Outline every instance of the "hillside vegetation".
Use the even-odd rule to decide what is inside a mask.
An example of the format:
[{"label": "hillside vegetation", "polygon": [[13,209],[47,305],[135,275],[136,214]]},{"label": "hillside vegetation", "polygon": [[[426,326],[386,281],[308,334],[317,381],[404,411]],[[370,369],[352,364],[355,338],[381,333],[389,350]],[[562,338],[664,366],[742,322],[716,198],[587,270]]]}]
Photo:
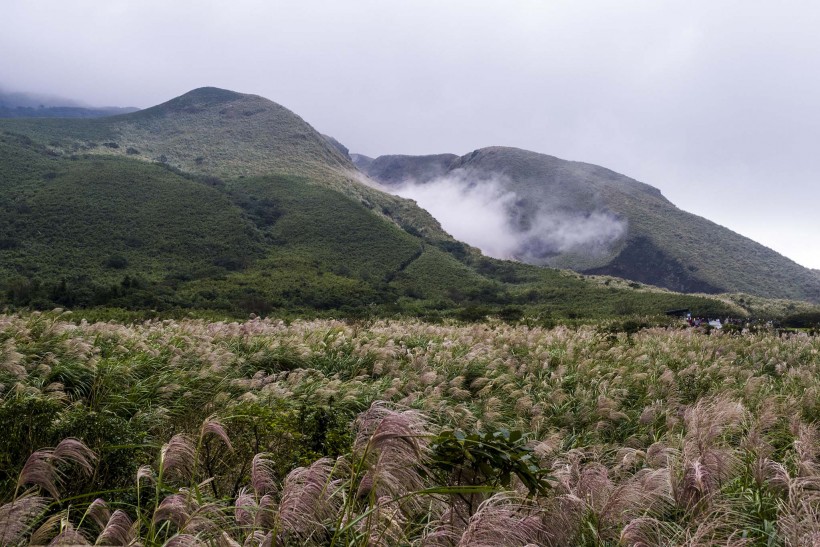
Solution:
[{"label": "hillside vegetation", "polygon": [[411,225],[421,233],[438,238],[449,238],[426,212],[399,198],[373,189],[358,182],[360,177],[348,157],[294,113],[265,98],[214,88],[200,88],[162,104],[130,114],[87,120],[47,119],[39,120],[0,120],[0,129],[25,135],[59,155],[111,155],[162,163],[190,174],[222,178],[278,174],[304,177],[312,182],[344,193],[383,214],[388,214],[398,222]]},{"label": "hillside vegetation", "polygon": [[134,309],[207,309],[240,316],[248,313],[311,314],[341,313],[347,315],[408,313],[434,317],[460,315],[477,319],[497,313],[507,317],[576,318],[661,313],[670,308],[688,308],[701,315],[743,315],[749,312],[730,302],[649,289],[641,285],[601,284],[553,270],[489,259],[444,233],[436,221],[413,203],[364,185],[347,157],[297,116],[266,99],[206,87],[150,109],[126,115],[90,120],[0,120],[0,208],[0,265],[2,297],[7,304],[39,308],[104,306]]},{"label": "hillside vegetation", "polygon": [[741,292],[772,298],[787,298],[820,302],[820,283],[815,274],[772,250],[710,221],[678,209],[655,188],[599,166],[563,160],[550,156],[513,148],[489,147],[459,157],[448,155],[422,156],[385,156],[359,164],[365,173],[388,186],[408,180],[433,185],[443,177],[459,176],[465,183],[481,185],[491,181],[517,197],[508,210],[510,221],[524,233],[541,218],[587,219],[597,214],[606,215],[625,227],[624,233],[603,250],[582,245],[576,250],[556,250],[547,243],[549,237],[530,237],[517,258],[532,263],[572,269],[586,273],[612,275],[679,291],[708,293]]}]

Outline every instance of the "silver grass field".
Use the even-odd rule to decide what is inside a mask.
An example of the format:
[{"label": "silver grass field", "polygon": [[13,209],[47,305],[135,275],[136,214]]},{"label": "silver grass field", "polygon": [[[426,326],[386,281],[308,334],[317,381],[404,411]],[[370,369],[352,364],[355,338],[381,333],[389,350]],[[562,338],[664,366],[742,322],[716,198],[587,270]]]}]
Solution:
[{"label": "silver grass field", "polygon": [[263,545],[610,546],[699,545],[820,546],[820,337],[767,331],[732,334],[679,327],[649,328],[628,335],[593,326],[540,328],[494,322],[479,324],[431,324],[406,320],[347,322],[328,320],[284,322],[269,318],[227,323],[198,320],[86,323],[59,311],[0,316],[0,479],[0,545]]}]

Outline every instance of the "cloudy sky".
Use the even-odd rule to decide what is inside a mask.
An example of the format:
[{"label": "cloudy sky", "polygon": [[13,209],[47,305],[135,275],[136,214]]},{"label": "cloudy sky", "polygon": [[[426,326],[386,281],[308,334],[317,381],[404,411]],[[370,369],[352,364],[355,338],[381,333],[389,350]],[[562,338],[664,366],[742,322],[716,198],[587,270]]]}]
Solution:
[{"label": "cloudy sky", "polygon": [[331,1],[3,0],[0,28],[0,86],[9,90],[56,94],[96,105],[148,107],[200,86],[211,85],[262,95],[290,108],[322,132],[333,135],[353,151],[373,156],[384,154],[466,153],[489,144],[515,146],[574,160],[600,164],[657,187],[679,207],[715,221],[775,249],[805,266],[820,268],[820,26],[820,3],[808,1],[710,0],[665,1],[653,0],[411,0]]}]

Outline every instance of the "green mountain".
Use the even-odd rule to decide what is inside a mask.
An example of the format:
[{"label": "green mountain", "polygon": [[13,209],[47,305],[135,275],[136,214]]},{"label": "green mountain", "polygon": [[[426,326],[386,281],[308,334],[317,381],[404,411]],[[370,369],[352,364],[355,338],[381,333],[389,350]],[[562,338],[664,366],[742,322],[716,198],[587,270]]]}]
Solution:
[{"label": "green mountain", "polygon": [[428,315],[501,313],[514,318],[522,313],[559,316],[599,316],[626,313],[658,313],[671,308],[690,308],[705,314],[744,313],[735,303],[698,296],[687,296],[607,279],[588,279],[565,272],[488,258],[446,234],[432,217],[413,202],[377,190],[356,169],[342,149],[285,108],[261,97],[204,87],[157,106],[130,114],[94,119],[0,119],[0,302],[17,306],[108,306],[141,309],[195,308],[235,313],[312,313],[336,310],[346,315],[401,312]]},{"label": "green mountain", "polygon": [[358,165],[369,176],[389,187],[409,182],[431,186],[452,180],[467,187],[493,184],[506,194],[505,209],[511,228],[519,237],[511,253],[512,257],[528,263],[571,269],[584,273],[616,276],[677,291],[706,293],[741,292],[773,298],[785,298],[820,302],[820,282],[815,274],[772,250],[704,218],[680,210],[653,187],[596,165],[562,160],[555,157],[513,148],[493,147],[478,150],[461,157],[450,155],[420,156],[383,156]]}]

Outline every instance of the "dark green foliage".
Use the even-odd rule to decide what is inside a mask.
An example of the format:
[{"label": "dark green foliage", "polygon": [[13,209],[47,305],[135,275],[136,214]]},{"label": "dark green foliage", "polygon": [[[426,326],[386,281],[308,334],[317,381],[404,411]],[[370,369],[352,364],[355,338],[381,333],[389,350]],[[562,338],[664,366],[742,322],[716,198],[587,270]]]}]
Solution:
[{"label": "dark green foliage", "polygon": [[523,309],[518,307],[505,307],[500,310],[496,315],[501,319],[507,322],[514,323],[519,321],[523,318],[525,313]]},{"label": "dark green foliage", "polygon": [[443,240],[436,242],[436,245],[444,251],[452,255],[460,261],[466,260],[470,255],[469,248],[466,244],[456,241],[449,241]]},{"label": "dark green foliage", "polygon": [[108,257],[105,262],[105,267],[115,269],[125,269],[128,265],[128,260],[124,256],[117,254]]},{"label": "dark green foliage", "polygon": [[793,314],[785,317],[782,321],[783,326],[793,328],[808,328],[820,326],[820,312],[806,312],[804,313]]},{"label": "dark green foliage", "polygon": [[[62,279],[70,280],[85,277],[98,285],[121,280],[125,271],[157,281],[176,273],[206,270],[215,260],[240,250],[248,258],[258,254],[259,248],[248,225],[226,197],[215,190],[140,161],[108,158],[82,159],[75,162],[48,159],[33,149],[17,149],[6,139],[0,138],[0,170],[5,169],[0,190],[0,206],[6,209],[0,219],[0,230],[14,235],[19,244],[14,248],[0,251],[0,271],[23,273],[22,277],[45,284]],[[44,170],[58,172],[58,183],[45,183],[36,176]]]},{"label": "dark green foliage", "polygon": [[219,493],[223,495],[235,496],[237,487],[247,480],[248,472],[247,465],[256,453],[267,452],[275,455],[276,473],[279,480],[283,480],[289,471],[295,467],[307,465],[321,456],[337,456],[349,450],[352,440],[350,425],[355,416],[353,409],[332,402],[327,406],[319,406],[280,399],[273,399],[263,403],[251,402],[237,402],[229,408],[231,416],[226,422],[234,442],[234,450],[225,456],[224,466],[235,470],[229,479],[218,485]]},{"label": "dark green foliage", "polygon": [[461,309],[457,311],[456,315],[461,321],[474,322],[485,320],[492,311],[489,307],[473,305]]},{"label": "dark green foliage", "polygon": [[538,493],[543,494],[550,488],[547,471],[538,465],[523,433],[517,430],[500,429],[492,432],[478,432],[469,434],[459,430],[446,430],[437,435],[432,441],[433,467],[448,474],[455,485],[482,485],[509,488],[514,474],[528,490],[531,495]]},{"label": "dark green foliage", "polygon": [[0,437],[0,492],[8,493],[12,491],[21,465],[32,452],[44,446],[53,446],[52,422],[62,406],[59,401],[44,397],[21,395],[4,399],[0,404],[0,422],[3,426],[3,433]]}]

